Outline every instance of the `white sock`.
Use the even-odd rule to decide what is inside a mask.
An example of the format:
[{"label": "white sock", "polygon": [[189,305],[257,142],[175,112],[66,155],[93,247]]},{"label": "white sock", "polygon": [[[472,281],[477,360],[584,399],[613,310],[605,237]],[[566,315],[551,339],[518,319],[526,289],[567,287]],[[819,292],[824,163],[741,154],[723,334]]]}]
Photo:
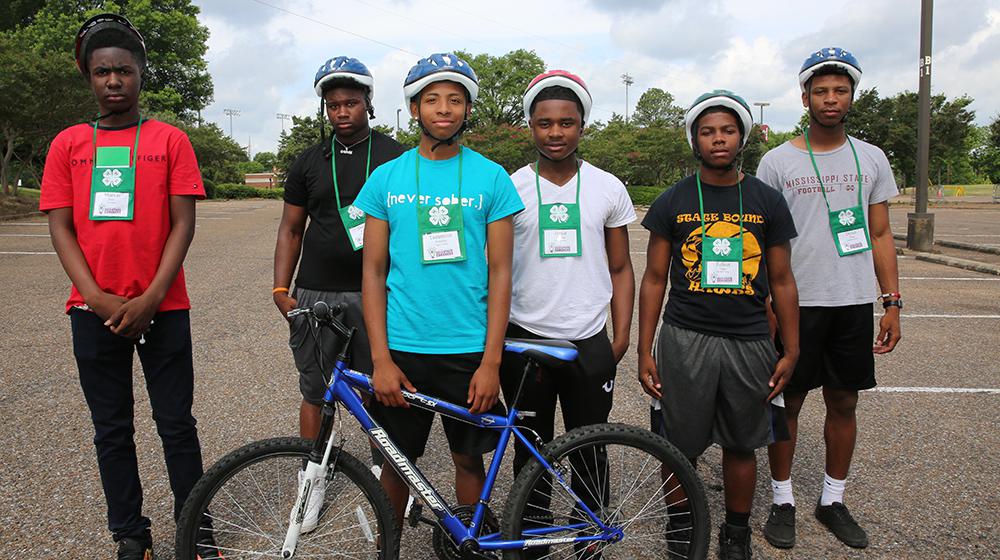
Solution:
[{"label": "white sock", "polygon": [[772,477],[771,483],[773,503],[777,505],[788,504],[794,506],[795,502],[793,492],[792,482],[790,478],[788,480],[780,481],[774,480]]},{"label": "white sock", "polygon": [[825,473],[822,493],[820,501],[820,505],[824,506],[828,506],[835,502],[843,503],[843,497],[847,480],[841,480],[835,479]]}]

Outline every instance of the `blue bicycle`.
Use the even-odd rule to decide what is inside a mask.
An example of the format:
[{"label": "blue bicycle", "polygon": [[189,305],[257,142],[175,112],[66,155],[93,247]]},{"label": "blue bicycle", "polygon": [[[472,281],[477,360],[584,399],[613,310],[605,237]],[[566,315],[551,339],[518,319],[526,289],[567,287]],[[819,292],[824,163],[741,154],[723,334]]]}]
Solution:
[{"label": "blue bicycle", "polygon": [[[361,394],[373,392],[371,377],[347,368],[346,352],[355,329],[346,327],[337,317],[339,311],[320,301],[311,309],[294,309],[289,316],[306,315],[315,337],[327,328],[337,335],[341,345],[324,400],[321,434],[314,442],[293,437],[257,441],[229,453],[208,470],[189,495],[179,521],[176,542],[177,559],[206,559],[206,546],[220,558],[305,558],[398,559],[401,528],[396,526],[388,496],[366,465],[342,449],[343,439],[333,428],[339,402],[360,424],[375,447],[409,484],[412,494],[433,514],[435,554],[442,559],[586,558],[591,559],[704,558],[708,551],[709,519],[704,487],[688,460],[661,437],[649,431],[622,424],[601,424],[575,429],[543,446],[515,423],[532,412],[516,410],[516,398],[505,416],[469,413],[468,409],[422,394],[402,391],[407,403],[501,433],[479,502],[474,506],[451,506],[374,420],[364,406]],[[537,373],[539,367],[557,368],[578,357],[571,342],[507,339],[504,350],[526,356],[525,376]],[[514,481],[500,522],[488,506],[506,449],[512,438],[533,456]],[[301,531],[312,480],[326,480],[325,502],[316,526],[308,532]],[[296,476],[304,467],[305,477]]]}]

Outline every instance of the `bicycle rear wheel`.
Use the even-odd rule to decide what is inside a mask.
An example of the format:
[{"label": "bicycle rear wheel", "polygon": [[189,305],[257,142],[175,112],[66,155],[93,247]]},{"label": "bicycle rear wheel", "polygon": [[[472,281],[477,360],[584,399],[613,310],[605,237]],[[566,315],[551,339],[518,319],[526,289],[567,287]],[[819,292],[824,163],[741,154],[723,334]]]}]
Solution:
[{"label": "bicycle rear wheel", "polygon": [[[176,542],[177,560],[195,559],[197,543],[211,531],[215,545],[208,548],[228,560],[247,558],[280,558],[291,512],[298,493],[298,472],[308,458],[313,443],[299,438],[278,438],[255,442],[231,452],[216,463],[198,482],[187,499],[178,523]],[[391,505],[382,487],[363,463],[341,450],[327,476],[325,503],[315,530],[299,536],[295,558],[326,557],[333,556],[361,559],[394,559],[398,557],[398,536]]]},{"label": "bicycle rear wheel", "polygon": [[710,533],[708,506],[703,486],[689,461],[663,438],[646,430],[622,424],[598,424],[575,429],[546,445],[541,453],[560,476],[608,528],[621,530],[622,536],[619,541],[551,542],[572,537],[601,535],[603,531],[579,506],[570,493],[553,479],[538,461],[530,460],[515,480],[507,503],[502,526],[504,540],[548,539],[546,545],[505,552],[504,558],[510,560],[526,558],[651,559],[705,558]]}]

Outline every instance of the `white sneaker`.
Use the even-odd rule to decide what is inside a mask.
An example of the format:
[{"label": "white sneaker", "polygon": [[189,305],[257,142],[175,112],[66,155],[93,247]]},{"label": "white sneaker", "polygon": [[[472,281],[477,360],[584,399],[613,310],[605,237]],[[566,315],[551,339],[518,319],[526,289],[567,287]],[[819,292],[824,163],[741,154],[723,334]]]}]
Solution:
[{"label": "white sneaker", "polygon": [[[404,517],[407,517],[409,514],[414,501],[413,495],[410,495],[406,504],[404,512]],[[380,479],[382,467],[377,465],[373,465],[370,469],[376,479]]]},{"label": "white sneaker", "polygon": [[[321,477],[313,483],[301,527],[301,533],[307,533],[312,531],[317,527],[320,514],[325,499],[326,479]],[[300,470],[297,477],[299,491],[300,493],[296,500],[296,504],[301,494],[306,471]],[[294,521],[295,509],[290,513],[290,523]]]}]

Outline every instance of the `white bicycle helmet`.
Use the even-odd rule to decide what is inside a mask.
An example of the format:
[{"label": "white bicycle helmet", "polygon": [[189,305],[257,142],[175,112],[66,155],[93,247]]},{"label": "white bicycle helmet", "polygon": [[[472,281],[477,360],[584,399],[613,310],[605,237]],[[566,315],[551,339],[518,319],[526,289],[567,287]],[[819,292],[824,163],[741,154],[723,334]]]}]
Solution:
[{"label": "white bicycle helmet", "polygon": [[437,53],[420,60],[411,68],[404,82],[403,92],[406,104],[429,84],[441,81],[452,81],[460,84],[468,91],[470,102],[475,102],[479,89],[477,76],[469,64],[454,54],[448,53]]},{"label": "white bicycle helmet", "polygon": [[741,149],[746,146],[753,123],[752,114],[748,103],[740,96],[729,90],[717,89],[699,96],[685,114],[685,130],[689,146],[697,151],[693,136],[693,126],[704,111],[712,107],[723,107],[734,111],[739,117],[742,127]]}]

